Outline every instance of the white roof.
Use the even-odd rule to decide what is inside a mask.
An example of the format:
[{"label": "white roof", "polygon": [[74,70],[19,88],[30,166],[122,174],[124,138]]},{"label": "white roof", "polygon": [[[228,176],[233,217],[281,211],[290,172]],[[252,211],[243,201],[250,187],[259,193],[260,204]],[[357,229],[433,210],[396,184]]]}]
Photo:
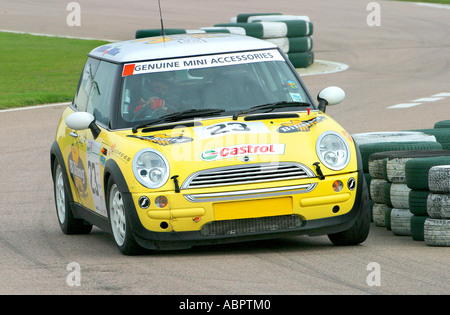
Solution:
[{"label": "white roof", "polygon": [[247,36],[233,34],[217,33],[200,33],[194,34],[169,35],[164,37],[151,37],[107,44],[96,48],[89,53],[90,56],[114,62],[121,63],[147,60],[172,58],[220,53],[265,49],[277,48],[277,46],[266,41]]}]

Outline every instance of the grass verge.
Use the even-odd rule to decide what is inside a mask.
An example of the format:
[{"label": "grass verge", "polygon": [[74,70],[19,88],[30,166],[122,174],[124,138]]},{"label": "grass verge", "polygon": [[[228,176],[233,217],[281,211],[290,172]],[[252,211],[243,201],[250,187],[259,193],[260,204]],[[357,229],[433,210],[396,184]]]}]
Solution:
[{"label": "grass verge", "polygon": [[72,39],[0,32],[0,109],[33,105],[72,101],[82,69],[88,54],[93,48],[105,44],[105,41]]}]

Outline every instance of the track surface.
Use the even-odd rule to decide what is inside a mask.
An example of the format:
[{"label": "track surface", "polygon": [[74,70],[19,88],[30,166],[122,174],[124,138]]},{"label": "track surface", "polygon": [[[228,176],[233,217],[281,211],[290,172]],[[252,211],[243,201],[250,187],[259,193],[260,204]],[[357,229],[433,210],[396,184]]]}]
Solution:
[{"label": "track surface", "polygon": [[[163,252],[136,257],[123,257],[115,247],[112,237],[97,229],[85,236],[66,236],[61,233],[56,218],[49,164],[49,150],[63,106],[57,106],[23,111],[0,112],[0,164],[2,168],[0,181],[0,294],[293,294],[450,294],[450,249],[430,247],[406,237],[395,236],[384,228],[373,227],[367,241],[360,246],[341,248],[332,246],[326,237],[302,237],[241,244],[194,248],[186,251]],[[347,92],[347,100],[327,111],[351,133],[424,128],[432,128],[436,121],[450,118],[450,97],[406,108],[390,109],[386,107],[449,92],[450,66],[450,10],[418,6],[412,3],[381,1],[381,26],[369,27],[366,22],[368,1],[350,0],[332,1],[296,0],[274,1],[200,1],[162,0],[166,28],[197,28],[227,21],[238,13],[253,12],[279,12],[296,15],[309,15],[314,25],[314,49],[317,59],[341,62],[350,65],[349,70],[333,74],[306,76],[304,80],[313,96],[328,85],[338,85]],[[82,10],[81,27],[69,27],[66,23],[66,3],[57,0],[23,1],[0,0],[0,29],[49,34],[122,40],[132,38],[136,29],[160,27],[156,1],[120,0],[79,1]],[[69,287],[65,281],[70,272],[65,269],[73,261],[81,266],[81,286]],[[373,261],[381,266],[381,286],[369,286],[366,281],[371,271],[366,268]]]}]

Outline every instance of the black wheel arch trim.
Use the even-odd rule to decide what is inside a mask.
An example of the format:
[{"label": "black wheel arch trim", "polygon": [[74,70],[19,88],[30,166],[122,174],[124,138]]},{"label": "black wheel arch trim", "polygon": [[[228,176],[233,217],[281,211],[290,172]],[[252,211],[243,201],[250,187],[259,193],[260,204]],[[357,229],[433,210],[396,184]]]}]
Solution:
[{"label": "black wheel arch trim", "polygon": [[51,146],[50,155],[50,163],[51,173],[53,181],[55,180],[54,167],[55,160],[59,161],[58,162],[61,166],[65,182],[69,184],[69,187],[66,188],[66,192],[70,203],[73,203],[73,197],[72,192],[70,188],[70,182],[69,177],[67,173],[67,169],[64,160],[62,153],[58,144],[55,140]]}]

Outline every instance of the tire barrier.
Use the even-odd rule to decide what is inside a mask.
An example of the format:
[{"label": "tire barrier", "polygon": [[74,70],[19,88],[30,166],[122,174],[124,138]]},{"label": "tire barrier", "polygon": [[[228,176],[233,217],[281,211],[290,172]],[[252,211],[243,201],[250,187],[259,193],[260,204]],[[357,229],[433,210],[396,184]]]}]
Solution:
[{"label": "tire barrier", "polygon": [[410,222],[413,215],[408,209],[393,208],[391,214],[391,228],[392,232],[396,235],[403,236],[411,236],[411,226]]},{"label": "tire barrier", "polygon": [[[308,16],[302,16],[284,15],[281,13],[244,13],[230,19],[229,23],[218,23],[213,26],[190,30],[186,29],[164,29],[166,35],[205,33],[230,33],[249,36],[265,40],[272,43],[280,48],[287,56],[295,68],[306,68],[314,64],[313,41],[312,35],[314,30],[313,25]],[[161,29],[142,29],[136,31],[135,38],[137,39],[157,36],[161,36]]]},{"label": "tire barrier", "polygon": [[435,166],[430,168],[428,176],[428,184],[431,191],[439,193],[450,193],[450,165],[442,165],[440,166]]},{"label": "tire barrier", "polygon": [[443,149],[450,150],[450,129],[448,128],[435,128],[433,129],[426,129],[410,130],[412,131],[421,132],[430,135],[435,136],[437,142],[441,144]]},{"label": "tire barrier", "polygon": [[438,219],[426,218],[424,225],[424,240],[427,245],[433,246],[437,246],[450,247],[450,219]]},{"label": "tire barrier", "polygon": [[363,144],[359,146],[363,162],[363,170],[368,173],[369,169],[369,159],[370,155],[380,152],[393,151],[400,151],[423,150],[431,150],[442,149],[442,146],[438,142],[424,141],[406,141],[402,142],[389,142],[369,143]]},{"label": "tire barrier", "polygon": [[445,128],[450,128],[450,120],[442,120],[444,121],[440,121],[436,123],[435,122],[434,129]]},{"label": "tire barrier", "polygon": [[280,13],[255,13],[251,14],[240,14],[236,17],[231,18],[229,23],[219,23],[214,25],[214,27],[225,28],[229,30],[233,33],[238,32],[250,36],[265,40],[274,44],[280,48],[288,57],[295,68],[306,68],[314,63],[313,40],[312,36],[314,31],[313,25],[308,16],[302,16],[284,15]]},{"label": "tire barrier", "polygon": [[425,245],[436,246],[450,246],[450,151],[446,146],[450,141],[450,130],[445,124],[450,121],[443,121],[435,124],[436,128],[432,129],[411,130],[402,132],[377,132],[352,135],[360,150],[363,161],[363,169],[366,180],[369,184],[370,198],[373,203],[372,215],[375,226],[380,226],[392,231],[394,235],[409,236],[416,241],[424,241]]}]

